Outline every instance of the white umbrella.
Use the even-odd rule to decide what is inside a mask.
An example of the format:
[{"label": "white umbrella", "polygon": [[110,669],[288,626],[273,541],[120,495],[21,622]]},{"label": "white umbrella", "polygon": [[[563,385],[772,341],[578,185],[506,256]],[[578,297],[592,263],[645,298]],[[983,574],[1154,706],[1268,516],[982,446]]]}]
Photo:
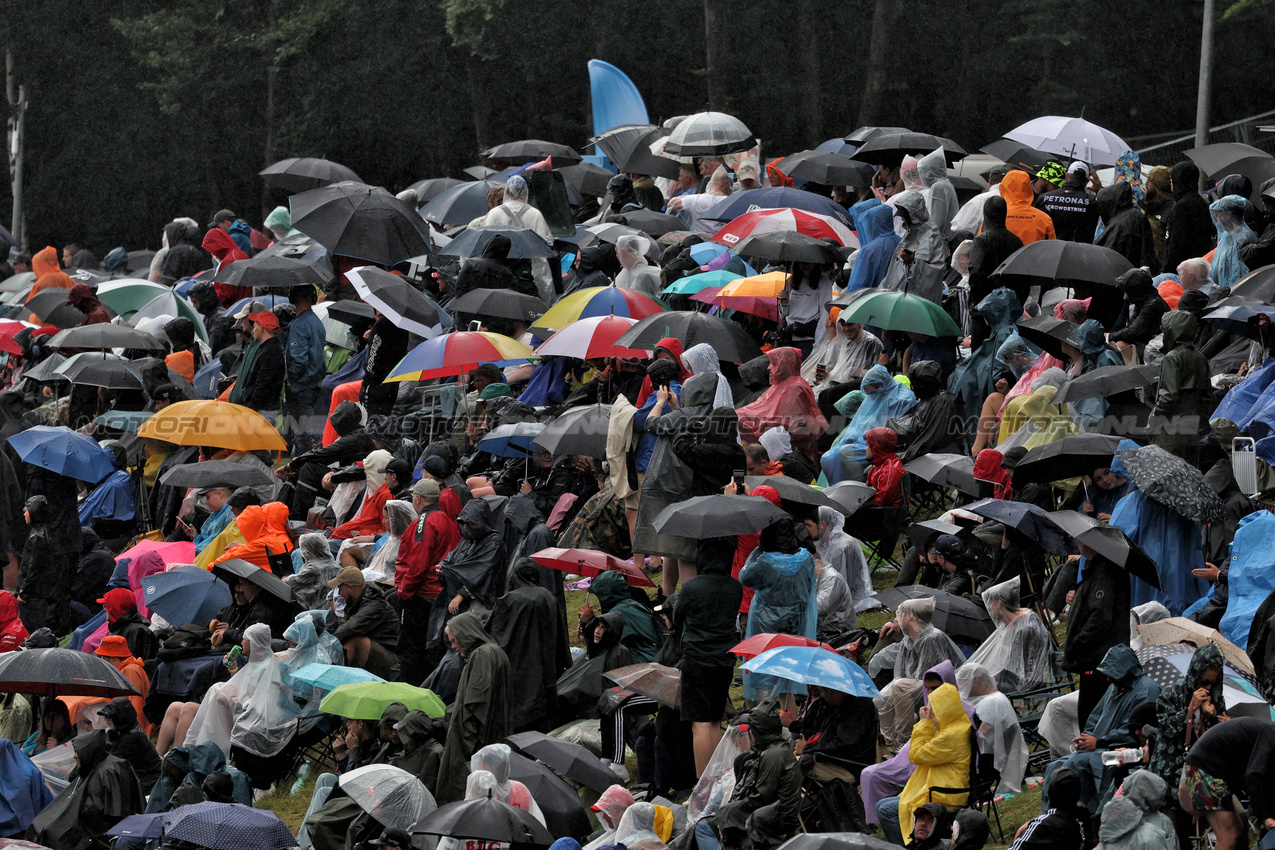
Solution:
[{"label": "white umbrella", "polygon": [[1039,151],[1083,161],[1090,165],[1114,165],[1118,154],[1130,149],[1128,144],[1118,136],[1102,127],[1083,119],[1063,116],[1044,116],[1027,122],[1004,134],[1004,138],[1012,140]]},{"label": "white umbrella", "polygon": [[665,155],[686,156],[720,155],[750,149],[756,142],[756,138],[743,122],[731,115],[717,112],[703,112],[691,115],[680,122],[664,142],[663,149]]},{"label": "white umbrella", "polygon": [[432,795],[416,777],[401,768],[382,764],[361,767],[342,775],[339,780],[339,787],[366,812],[387,828],[398,828],[409,831],[428,814],[438,808]]}]

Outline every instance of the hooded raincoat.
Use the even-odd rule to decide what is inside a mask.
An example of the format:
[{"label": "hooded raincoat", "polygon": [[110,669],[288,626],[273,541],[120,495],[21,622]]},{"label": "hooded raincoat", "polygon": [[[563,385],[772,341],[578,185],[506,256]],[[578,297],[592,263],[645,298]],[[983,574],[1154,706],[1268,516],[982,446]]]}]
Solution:
[{"label": "hooded raincoat", "polygon": [[904,504],[902,485],[903,470],[902,463],[896,453],[896,438],[894,432],[885,426],[869,430],[865,435],[865,445],[871,452],[870,465],[865,473],[865,483],[877,490],[871,502],[879,507],[894,507]]},{"label": "hooded raincoat", "polygon": [[949,377],[947,385],[948,390],[958,395],[962,403],[966,417],[977,416],[985,399],[994,389],[997,374],[996,355],[1022,315],[1022,303],[1012,290],[1002,287],[993,291],[977,304],[976,308],[990,327],[988,335],[977,349],[972,351],[969,357],[961,361]]},{"label": "hooded raincoat", "polygon": [[540,585],[540,568],[529,558],[523,558],[514,566],[509,591],[495,602],[488,623],[488,630],[492,637],[506,652],[511,668],[519,671],[519,676],[511,679],[513,709],[511,721],[515,730],[536,728],[556,715],[558,694],[556,684],[558,677],[571,664],[566,625],[554,594]]},{"label": "hooded raincoat", "polygon": [[998,794],[1019,793],[1026,772],[1029,754],[1015,710],[1009,698],[997,688],[996,681],[991,672],[971,658],[956,673],[957,686],[963,701],[974,708],[981,753],[992,755],[994,767],[1000,775],[996,790]]},{"label": "hooded raincoat", "polygon": [[856,254],[846,291],[875,288],[883,282],[901,240],[892,227],[894,208],[873,199],[855,205],[852,210],[858,230],[860,248]]},{"label": "hooded raincoat", "polygon": [[947,174],[946,158],[941,147],[919,159],[919,176],[924,188],[922,192],[930,219],[938,229],[945,242],[951,238],[951,223],[959,209],[959,202],[954,188]]},{"label": "hooded raincoat", "polygon": [[[929,694],[932,719],[921,718],[913,728],[909,749],[909,760],[917,767],[899,795],[899,823],[903,835],[911,835],[914,811],[930,801],[931,787],[968,787],[971,773],[971,739],[972,725],[955,686],[944,684]],[[951,809],[966,803],[968,794],[935,794],[932,799]]]},{"label": "hooded raincoat", "polygon": [[1207,421],[1211,404],[1212,390],[1208,360],[1195,349],[1194,341],[1198,322],[1192,314],[1180,311],[1171,311],[1162,316],[1163,340],[1161,370],[1152,416],[1153,443],[1193,464],[1198,460],[1200,429]]},{"label": "hooded raincoat", "polygon": [[[1224,659],[1220,650],[1214,644],[1207,644],[1193,653],[1186,672],[1176,683],[1159,694],[1156,705],[1157,715],[1157,732],[1156,743],[1151,755],[1149,770],[1173,786],[1173,798],[1176,799],[1177,784],[1180,779],[1186,752],[1199,737],[1219,722],[1219,717],[1227,712],[1222,682]],[[1190,705],[1195,691],[1205,686],[1201,678],[1213,667],[1218,671],[1217,683],[1208,689],[1210,704],[1192,711]]]},{"label": "hooded raincoat", "polygon": [[319,533],[307,533],[300,536],[298,549],[301,559],[301,565],[293,575],[284,577],[284,581],[290,585],[301,607],[306,610],[311,610],[325,606],[329,590],[326,583],[335,578],[341,567],[332,555],[326,536]]},{"label": "hooded raincoat", "polygon": [[21,835],[40,812],[48,806],[54,799],[45,783],[43,775],[27,755],[15,743],[0,737],[0,835]]},{"label": "hooded raincoat", "polygon": [[1025,172],[1015,169],[1009,172],[1000,183],[1000,194],[1007,206],[1006,225],[1007,229],[1019,238],[1024,246],[1040,240],[1056,238],[1053,222],[1049,214],[1033,206],[1035,198],[1031,183],[1031,177]]},{"label": "hooded raincoat", "polygon": [[505,653],[487,633],[477,615],[467,612],[455,616],[448,625],[465,660],[452,709],[435,796],[440,805],[462,799],[469,758],[484,746],[503,741],[513,730],[511,720],[512,709],[509,660]]},{"label": "hooded raincoat", "polygon": [[1241,248],[1257,241],[1257,236],[1244,220],[1247,199],[1238,195],[1227,195],[1209,205],[1210,214],[1217,233],[1217,246],[1212,255],[1210,278],[1220,287],[1231,287],[1250,270],[1241,256]]},{"label": "hooded raincoat", "polygon": [[[884,279],[880,285],[883,290],[903,291],[938,303],[942,295],[947,261],[947,247],[940,229],[930,219],[923,196],[916,192],[903,192],[893,198],[896,216],[906,213],[905,233],[892,257]],[[903,261],[903,251],[914,252],[910,263]]]},{"label": "hooded raincoat", "polygon": [[821,464],[828,483],[833,484],[846,480],[855,463],[860,466],[867,464],[865,434],[874,428],[884,426],[890,419],[908,412],[916,403],[916,397],[908,387],[892,378],[886,367],[875,365],[865,373],[861,383],[862,391],[866,397],[854,414],[850,422],[822,457]]},{"label": "hooded raincoat", "polygon": [[738,410],[740,433],[744,443],[756,443],[763,433],[777,426],[783,426],[789,435],[794,448],[811,458],[815,458],[818,439],[827,431],[827,421],[820,411],[811,387],[801,376],[801,354],[797,348],[783,347],[766,352],[770,365],[770,387],[754,402]]},{"label": "hooded raincoat", "polygon": [[911,364],[907,374],[917,404],[905,414],[890,419],[885,425],[896,433],[898,445],[903,447],[901,459],[903,464],[929,453],[960,453],[960,445],[956,435],[952,433],[951,423],[958,417],[959,403],[955,395],[945,390],[940,365],[933,361],[925,360]]},{"label": "hooded raincoat", "polygon": [[1034,610],[1020,608],[1019,602],[1019,577],[991,587],[982,592],[982,599],[995,624],[995,631],[979,647],[966,663],[973,663],[993,677],[998,688],[1008,693],[1017,693],[1036,689],[1053,681],[1052,656],[1053,646],[1049,631]]},{"label": "hooded raincoat", "polygon": [[[740,583],[754,591],[749,612],[745,637],[766,633],[792,634],[814,639],[817,626],[816,580],[813,556],[803,548],[790,555],[779,551],[764,551],[760,546],[750,554],[739,574]],[[774,677],[744,671],[744,689],[747,699],[754,700],[777,694],[784,683]],[[791,693],[805,693],[805,686],[793,683]]]},{"label": "hooded raincoat", "polygon": [[127,762],[110,754],[106,732],[98,730],[77,737],[73,744],[79,763],[67,788],[34,818],[26,833],[27,840],[59,850],[86,850],[123,818],[143,811],[145,802],[136,774]]},{"label": "hooded raincoat", "polygon": [[1154,237],[1150,224],[1141,210],[1136,205],[1131,185],[1126,182],[1118,182],[1099,191],[1094,204],[1100,219],[1098,230],[1094,243],[1113,250],[1125,257],[1135,268],[1146,266],[1153,275],[1159,273],[1160,264],[1155,252]]},{"label": "hooded raincoat", "polygon": [[439,563],[437,572],[442,585],[431,612],[429,632],[429,645],[437,645],[443,641],[444,629],[450,617],[448,606],[455,596],[461,595],[485,607],[490,607],[500,595],[504,577],[503,564],[500,558],[503,538],[496,526],[491,504],[481,498],[474,498],[465,506],[456,518],[461,530],[461,542]]},{"label": "hooded raincoat", "polygon": [[1160,810],[1168,794],[1176,798],[1177,782],[1172,783],[1172,789],[1161,778],[1146,770],[1137,770],[1122,782],[1122,795],[1113,799],[1104,806],[1098,836],[1100,842],[1098,846],[1104,850],[1158,850],[1178,846],[1177,834],[1172,820]]},{"label": "hooded raincoat", "polygon": [[827,531],[815,540],[816,552],[825,565],[839,573],[846,584],[854,607],[874,593],[869,568],[860,542],[844,531],[845,516],[841,512],[822,505],[818,510],[819,522],[827,525]]}]

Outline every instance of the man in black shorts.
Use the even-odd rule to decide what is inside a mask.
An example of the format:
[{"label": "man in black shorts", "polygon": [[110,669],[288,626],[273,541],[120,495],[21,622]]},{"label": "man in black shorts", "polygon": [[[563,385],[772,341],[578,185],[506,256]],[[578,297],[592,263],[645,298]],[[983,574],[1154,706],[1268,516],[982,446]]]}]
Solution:
[{"label": "man in black shorts", "polygon": [[742,602],[742,584],[730,574],[737,544],[734,536],[699,540],[696,559],[697,575],[682,586],[674,612],[673,631],[681,633],[683,656],[681,667],[680,707],[682,719],[692,724],[693,745],[697,777],[701,775],[722,735],[721,726],[736,661],[730,650],[739,640],[736,624],[736,614]]},{"label": "man in black shorts", "polygon": [[1187,813],[1204,814],[1217,836],[1216,850],[1229,850],[1241,844],[1248,826],[1234,808],[1231,796],[1246,793],[1259,826],[1263,831],[1275,828],[1275,749],[1275,723],[1255,717],[1240,717],[1216,725],[1201,735],[1188,752],[1178,790],[1179,803]]}]

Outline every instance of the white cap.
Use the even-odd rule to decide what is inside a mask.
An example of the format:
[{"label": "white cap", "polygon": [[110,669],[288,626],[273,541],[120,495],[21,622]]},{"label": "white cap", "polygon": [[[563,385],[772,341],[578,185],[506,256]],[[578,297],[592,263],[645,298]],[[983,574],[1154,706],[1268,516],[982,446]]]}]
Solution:
[{"label": "white cap", "polygon": [[1067,170],[1067,174],[1082,174],[1086,177],[1090,175],[1090,170],[1087,164],[1078,160],[1071,163]]}]

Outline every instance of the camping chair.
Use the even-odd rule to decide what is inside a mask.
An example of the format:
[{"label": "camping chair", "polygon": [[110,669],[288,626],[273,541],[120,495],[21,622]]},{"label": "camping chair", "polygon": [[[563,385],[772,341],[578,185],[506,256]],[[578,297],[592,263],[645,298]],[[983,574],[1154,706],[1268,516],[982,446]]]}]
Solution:
[{"label": "camping chair", "polygon": [[1007,694],[1017,714],[1024,739],[1029,751],[1028,771],[1041,771],[1052,758],[1049,742],[1040,734],[1039,727],[1046,706],[1050,700],[1071,693],[1075,686],[1070,676],[1061,670],[1059,664],[1061,653],[1053,653],[1055,680],[1053,684],[1022,692]]},{"label": "camping chair", "polygon": [[971,750],[970,773],[967,787],[954,787],[932,786],[928,789],[928,800],[934,803],[934,793],[949,795],[967,794],[967,802],[958,808],[970,808],[988,817],[989,823],[994,820],[1000,844],[1005,844],[1004,832],[996,803],[996,790],[1000,777],[999,773],[993,765],[993,753],[981,754],[977,730],[972,725],[969,733]]},{"label": "camping chair", "polygon": [[903,477],[905,481],[905,497],[910,510],[910,515],[913,522],[923,521],[940,515],[955,504],[955,497],[950,489],[920,479],[915,483],[911,483],[912,476],[905,472]]},{"label": "camping chair", "polygon": [[881,508],[875,508],[861,516],[857,512],[855,517],[861,520],[853,528],[853,535],[863,546],[871,567],[874,558],[878,566],[883,564],[893,569],[897,573],[902,568],[902,561],[895,556],[898,540],[904,531],[911,523],[911,519],[906,505]]},{"label": "camping chair", "polygon": [[[867,765],[824,753],[812,753],[802,758],[803,778],[798,816],[802,833],[866,832],[867,826],[862,798],[857,790],[857,777]],[[815,772],[823,773],[827,778],[815,779]]]}]

